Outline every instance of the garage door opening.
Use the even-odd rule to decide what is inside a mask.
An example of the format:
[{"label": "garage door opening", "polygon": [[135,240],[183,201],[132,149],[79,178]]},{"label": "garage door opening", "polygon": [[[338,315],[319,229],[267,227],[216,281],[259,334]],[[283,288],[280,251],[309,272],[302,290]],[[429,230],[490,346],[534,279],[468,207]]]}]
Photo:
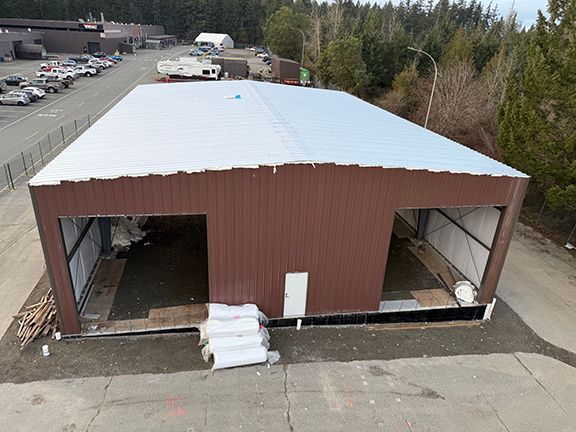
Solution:
[{"label": "garage door opening", "polygon": [[205,305],[209,300],[207,233],[206,215],[176,216],[122,217],[109,219],[109,225],[99,223],[102,234],[102,244],[105,246],[108,232],[110,247],[108,252],[104,246],[92,278],[87,296],[79,307],[83,334],[109,334],[165,330],[198,326],[205,317],[206,309]]},{"label": "garage door opening", "polygon": [[436,308],[451,308],[476,304],[463,302],[455,296],[454,285],[459,281],[469,281],[476,287],[480,286],[500,215],[499,209],[492,207],[397,209],[395,216],[393,232],[391,238],[379,311],[389,312],[408,311]]}]

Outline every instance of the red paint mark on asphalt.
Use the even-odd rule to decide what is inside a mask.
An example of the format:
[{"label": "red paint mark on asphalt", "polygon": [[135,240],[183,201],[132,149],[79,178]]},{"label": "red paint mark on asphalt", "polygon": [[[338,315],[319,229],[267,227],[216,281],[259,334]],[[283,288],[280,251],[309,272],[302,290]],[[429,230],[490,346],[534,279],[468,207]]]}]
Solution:
[{"label": "red paint mark on asphalt", "polygon": [[352,398],[349,387],[346,383],[344,386],[344,393],[346,406],[349,408],[353,407],[353,403]]},{"label": "red paint mark on asphalt", "polygon": [[175,417],[180,417],[185,416],[186,412],[183,404],[184,398],[166,398],[166,407],[168,412],[168,416],[172,417],[177,416]]}]

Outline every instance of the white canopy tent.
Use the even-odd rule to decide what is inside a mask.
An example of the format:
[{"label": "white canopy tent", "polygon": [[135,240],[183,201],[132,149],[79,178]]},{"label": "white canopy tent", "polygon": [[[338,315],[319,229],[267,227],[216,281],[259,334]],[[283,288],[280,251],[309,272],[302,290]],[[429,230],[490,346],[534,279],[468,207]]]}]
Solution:
[{"label": "white canopy tent", "polygon": [[208,33],[200,33],[195,40],[195,45],[206,45],[212,44],[215,46],[221,46],[225,48],[234,48],[234,42],[232,38],[228,34]]}]

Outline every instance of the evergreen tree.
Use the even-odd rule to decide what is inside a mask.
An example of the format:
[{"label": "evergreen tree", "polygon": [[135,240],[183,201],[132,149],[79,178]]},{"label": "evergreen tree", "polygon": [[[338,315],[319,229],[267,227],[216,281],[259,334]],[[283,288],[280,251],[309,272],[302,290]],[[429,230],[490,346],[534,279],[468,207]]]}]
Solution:
[{"label": "evergreen tree", "polygon": [[576,47],[573,42],[576,37],[576,1],[550,0],[549,6],[550,18],[545,18],[541,13],[527,52],[521,75],[511,81],[501,113],[500,143],[507,161],[532,176],[535,182],[547,196],[552,205],[559,208],[575,209],[576,192]]}]

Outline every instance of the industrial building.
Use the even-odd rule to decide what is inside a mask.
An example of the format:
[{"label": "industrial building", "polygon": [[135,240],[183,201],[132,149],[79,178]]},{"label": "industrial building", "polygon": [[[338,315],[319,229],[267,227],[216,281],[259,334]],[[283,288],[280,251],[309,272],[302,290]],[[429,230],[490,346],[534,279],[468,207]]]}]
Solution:
[{"label": "industrial building", "polygon": [[[297,316],[313,323],[354,323],[421,318],[482,318],[492,303],[529,178],[521,172],[345,93],[249,81],[220,81],[138,86],[30,181],[30,188],[49,275],[57,304],[62,332],[67,335],[82,334],[100,324],[84,320],[87,315],[116,331],[141,331],[192,326],[171,316],[169,322],[152,315],[158,308],[191,307],[209,301],[231,304],[254,303],[279,325]],[[134,238],[127,251],[115,253],[111,247],[122,223],[132,226],[140,223],[147,236]],[[454,299],[453,282],[466,279],[479,288],[475,301],[468,305]],[[100,295],[98,314],[84,314],[91,297]],[[202,118],[219,127],[189,129]]]},{"label": "industrial building", "polygon": [[144,47],[146,39],[150,36],[164,34],[164,26],[136,24],[122,24],[104,21],[95,22],[42,20],[9,18],[0,18],[0,28],[7,29],[11,31],[24,32],[30,30],[41,34],[47,51],[57,53],[81,53],[85,50],[90,53],[101,51],[111,53],[117,50],[130,52],[134,47],[138,48]]},{"label": "industrial building", "polygon": [[29,31],[18,32],[8,31],[2,31],[0,34],[0,58],[5,59],[13,59],[17,58],[28,59],[43,59],[46,55],[46,51],[43,45],[42,33]]},{"label": "industrial building", "polygon": [[227,48],[234,48],[234,42],[232,38],[228,34],[208,33],[203,32],[198,35],[193,43],[198,46],[213,46]]},{"label": "industrial building", "polygon": [[175,35],[167,35],[161,34],[159,35],[149,35],[145,42],[145,48],[150,49],[164,49],[169,48],[177,44],[177,39]]}]

